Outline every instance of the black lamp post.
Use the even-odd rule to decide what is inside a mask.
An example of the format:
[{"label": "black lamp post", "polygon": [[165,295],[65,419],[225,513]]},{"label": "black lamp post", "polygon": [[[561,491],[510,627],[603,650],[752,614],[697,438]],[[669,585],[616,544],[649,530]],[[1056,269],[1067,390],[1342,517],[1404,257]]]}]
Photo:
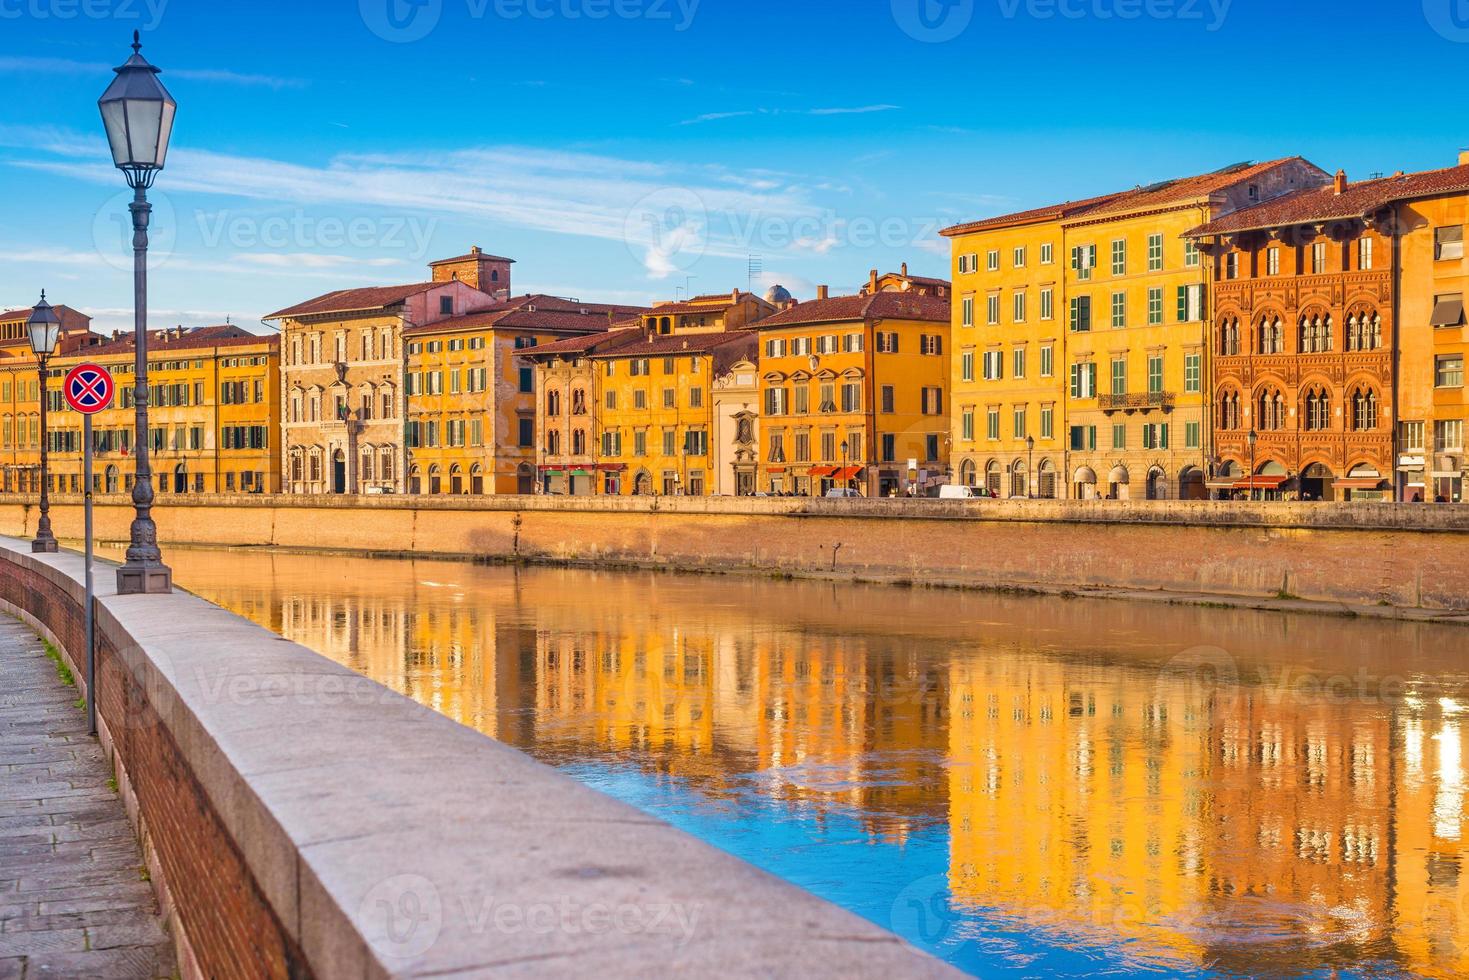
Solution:
[{"label": "black lamp post", "polygon": [[1027,499],[1034,499],[1034,477],[1033,459],[1035,444],[1035,438],[1031,435],[1027,435],[1025,442],[1026,442],[1028,456],[1027,465]]},{"label": "black lamp post", "polygon": [[154,491],[149,455],[147,352],[147,232],[151,209],[145,194],[164,165],[177,105],[158,79],[159,70],[141,56],[138,34],[134,31],[133,54],[122,66],[115,69],[116,77],[98,101],[115,166],[123,172],[128,185],[135,193],[129,208],[133,222],[135,330],[135,475],[132,495],[135,511],[125,563],[118,571],[119,594],[151,594],[172,592],[171,570],[162,563],[155,524],[151,516]]},{"label": "black lamp post", "polygon": [[842,464],[841,481],[841,486],[844,490],[848,485],[849,481],[847,477],[846,471],[848,467],[849,449],[849,445],[844,439],[841,445]]},{"label": "black lamp post", "polygon": [[40,403],[41,477],[39,504],[40,515],[38,520],[36,537],[32,543],[32,553],[57,553],[58,544],[52,531],[49,515],[49,477],[48,385],[49,359],[55,350],[59,339],[60,321],[53,308],[46,302],[44,289],[40,300],[32,310],[27,326],[31,348],[38,361]]},{"label": "black lamp post", "polygon": [[1250,450],[1251,465],[1250,470],[1250,498],[1252,501],[1256,499],[1256,455],[1259,436],[1257,431],[1252,428],[1248,435],[1248,443]]}]

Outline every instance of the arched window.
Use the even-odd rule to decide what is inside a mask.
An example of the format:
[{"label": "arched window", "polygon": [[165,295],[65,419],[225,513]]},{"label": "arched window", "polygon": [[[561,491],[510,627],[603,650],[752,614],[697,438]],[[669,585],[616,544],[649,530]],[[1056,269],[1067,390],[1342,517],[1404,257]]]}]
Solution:
[{"label": "arched window", "polygon": [[1329,314],[1323,315],[1318,313],[1308,316],[1303,316],[1300,322],[1300,333],[1299,340],[1301,353],[1319,353],[1334,351],[1334,339],[1333,320]]},{"label": "arched window", "polygon": [[1257,416],[1257,429],[1268,431],[1277,431],[1285,428],[1285,402],[1283,394],[1277,389],[1266,389],[1260,393]]},{"label": "arched window", "polygon": [[360,465],[359,480],[365,481],[373,479],[374,465],[374,450],[369,446],[363,446],[360,451]]},{"label": "arched window", "polygon": [[961,482],[963,486],[976,487],[978,474],[977,467],[974,461],[966,459],[961,465],[960,472]]},{"label": "arched window", "polygon": [[554,429],[547,429],[546,434],[546,448],[545,450],[548,455],[559,455],[561,442],[560,437],[560,432]]},{"label": "arched window", "polygon": [[1363,351],[1380,349],[1382,342],[1381,316],[1374,310],[1365,310],[1348,318],[1348,338],[1347,349],[1351,351]]},{"label": "arched window", "polygon": [[1279,317],[1273,316],[1265,316],[1259,321],[1258,332],[1257,351],[1261,354],[1274,354],[1285,353],[1283,328]]},{"label": "arched window", "polygon": [[1057,494],[1056,469],[1051,460],[1045,459],[1039,464],[1038,495],[1044,499],[1054,499]]},{"label": "arched window", "polygon": [[1368,431],[1375,430],[1378,425],[1378,399],[1375,391],[1365,386],[1359,386],[1354,391],[1351,397],[1353,413],[1353,428],[1358,431]]},{"label": "arched window", "polygon": [[1331,429],[1331,416],[1330,395],[1322,388],[1317,386],[1308,390],[1304,401],[1305,409],[1305,428],[1309,431],[1325,431]]},{"label": "arched window", "polygon": [[391,481],[395,479],[394,455],[391,447],[385,447],[380,452],[380,471],[379,479],[386,481]]},{"label": "arched window", "polygon": [[571,415],[587,415],[586,395],[585,390],[578,388],[571,391]]},{"label": "arched window", "polygon": [[1220,399],[1219,413],[1220,427],[1224,430],[1239,430],[1242,426],[1240,396],[1238,392],[1225,392]]},{"label": "arched window", "polygon": [[586,454],[586,431],[581,429],[577,429],[572,432],[571,443],[572,446],[571,451],[572,455],[581,456]]},{"label": "arched window", "polygon": [[1239,322],[1237,317],[1225,317],[1219,326],[1219,353],[1223,356],[1237,356],[1240,352]]},{"label": "arched window", "polygon": [[1016,460],[1011,466],[1011,477],[1010,496],[1014,498],[1023,498],[1028,496],[1028,475],[1024,460]]},{"label": "arched window", "polygon": [[1001,481],[1001,468],[998,461],[991,460],[986,467],[986,488],[991,496],[999,496]]},{"label": "arched window", "polygon": [[547,391],[546,396],[546,412],[548,416],[558,416],[561,412],[561,399],[559,390],[553,389]]}]

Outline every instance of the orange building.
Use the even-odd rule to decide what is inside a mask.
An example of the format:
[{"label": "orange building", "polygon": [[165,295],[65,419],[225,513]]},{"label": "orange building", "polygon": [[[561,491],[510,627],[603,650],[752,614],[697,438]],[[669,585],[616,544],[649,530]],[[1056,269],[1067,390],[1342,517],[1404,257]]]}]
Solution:
[{"label": "orange building", "polygon": [[[40,381],[37,362],[31,351],[26,325],[32,312],[31,308],[0,312],[0,492],[37,493],[40,487]],[[104,339],[90,333],[91,318],[63,304],[52,307],[61,321],[57,356],[100,342]],[[60,371],[53,365],[48,386],[53,395],[52,408],[58,408]]]}]

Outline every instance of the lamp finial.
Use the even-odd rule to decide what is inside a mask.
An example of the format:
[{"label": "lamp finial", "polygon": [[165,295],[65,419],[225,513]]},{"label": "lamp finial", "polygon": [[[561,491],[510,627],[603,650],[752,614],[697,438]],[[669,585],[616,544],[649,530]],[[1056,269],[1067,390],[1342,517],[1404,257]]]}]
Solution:
[{"label": "lamp finial", "polygon": [[140,35],[138,30],[134,30],[133,35],[133,42],[132,47],[136,55],[140,51],[141,46],[140,41]]}]

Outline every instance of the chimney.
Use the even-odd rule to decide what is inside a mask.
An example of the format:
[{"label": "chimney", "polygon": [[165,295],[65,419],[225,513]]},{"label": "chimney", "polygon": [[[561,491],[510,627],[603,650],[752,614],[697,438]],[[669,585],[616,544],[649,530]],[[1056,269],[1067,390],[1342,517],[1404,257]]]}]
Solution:
[{"label": "chimney", "polygon": [[482,253],[481,247],[475,245],[471,247],[470,252],[471,255],[478,255]]},{"label": "chimney", "polygon": [[905,261],[901,265],[901,275],[905,277],[908,275],[908,265]]},{"label": "chimney", "polygon": [[870,270],[869,285],[869,292],[874,294],[877,293],[879,273],[877,269]]},{"label": "chimney", "polygon": [[1334,193],[1338,195],[1342,194],[1347,189],[1348,183],[1346,173],[1344,169],[1339,169],[1335,176],[1334,183]]},{"label": "chimney", "polygon": [[1469,166],[1469,148],[1462,148],[1459,151],[1458,160],[1459,166]]},{"label": "chimney", "polygon": [[816,292],[816,300],[825,300],[829,298],[829,287],[826,285],[818,285]]},{"label": "chimney", "polygon": [[740,290],[736,288],[732,290],[731,297],[731,303],[738,304],[740,297]]}]

